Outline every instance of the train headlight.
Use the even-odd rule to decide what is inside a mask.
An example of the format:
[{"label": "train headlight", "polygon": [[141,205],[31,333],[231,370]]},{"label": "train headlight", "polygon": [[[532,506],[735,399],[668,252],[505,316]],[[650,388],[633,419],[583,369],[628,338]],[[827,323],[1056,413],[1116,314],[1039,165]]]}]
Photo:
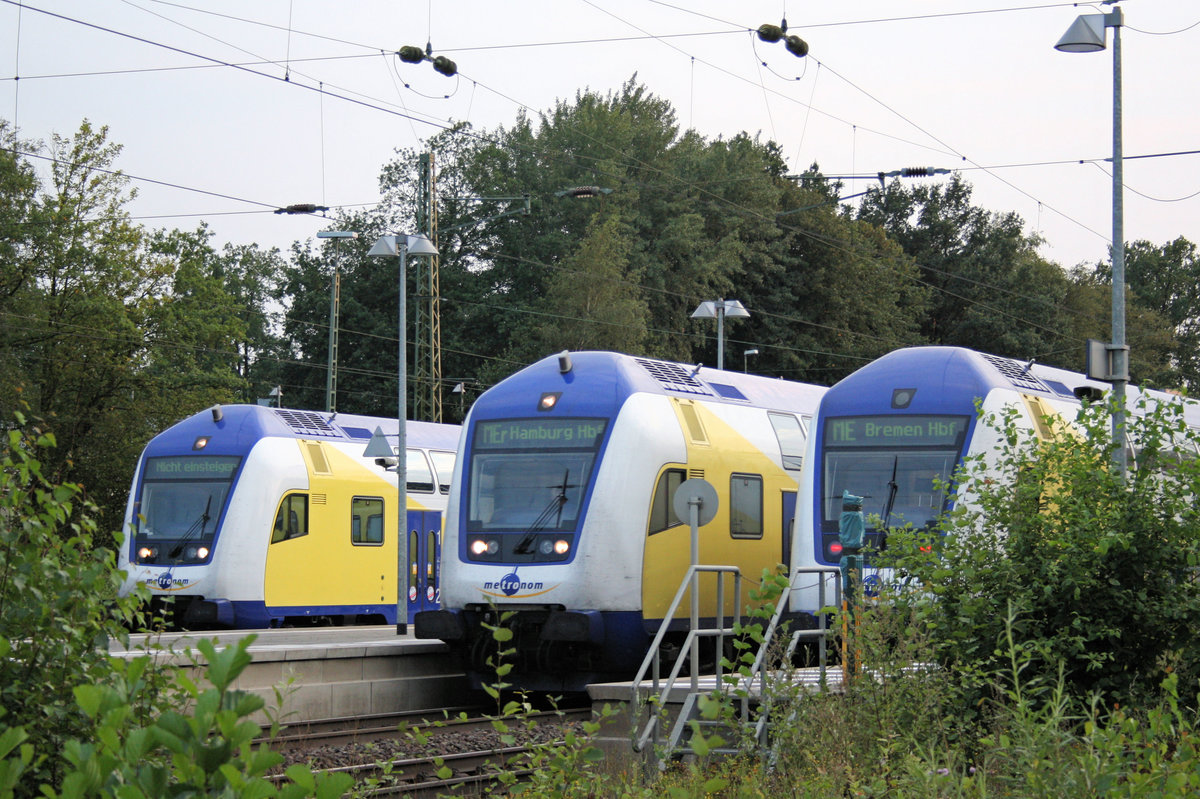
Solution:
[{"label": "train headlight", "polygon": [[197,559],[198,555],[198,549],[195,547],[188,547],[185,551],[185,559],[189,560],[193,560]]},{"label": "train headlight", "polygon": [[564,539],[560,539],[554,542],[554,550],[557,555],[566,555],[570,549],[570,542]]},{"label": "train headlight", "polygon": [[543,539],[539,546],[540,552],[544,555],[549,555],[553,552],[554,543],[548,539]]},{"label": "train headlight", "polygon": [[489,540],[487,543],[487,554],[492,555],[496,555],[499,551],[499,542],[496,540]]},{"label": "train headlight", "polygon": [[477,539],[471,542],[470,547],[472,554],[477,555],[482,555],[488,552],[488,543],[482,539]]},{"label": "train headlight", "polygon": [[138,559],[143,561],[152,559],[156,553],[153,548],[144,546],[138,549],[137,552]]},{"label": "train headlight", "polygon": [[203,560],[208,558],[210,551],[207,547],[202,546],[197,549],[197,555],[198,559]]}]

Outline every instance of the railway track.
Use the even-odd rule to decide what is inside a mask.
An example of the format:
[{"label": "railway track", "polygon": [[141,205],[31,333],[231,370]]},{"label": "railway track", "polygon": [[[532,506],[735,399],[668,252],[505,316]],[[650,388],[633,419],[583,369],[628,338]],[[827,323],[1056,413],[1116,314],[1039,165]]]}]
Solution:
[{"label": "railway track", "polygon": [[473,795],[505,772],[521,780],[530,772],[519,766],[521,754],[561,741],[566,730],[590,718],[588,707],[536,712],[505,719],[505,734],[495,729],[496,718],[482,715],[480,707],[465,707],[448,709],[323,720],[292,726],[274,739],[271,746],[285,755],[286,763],[307,762],[316,773],[343,773],[351,775],[358,790],[369,796],[431,797],[453,791]]}]

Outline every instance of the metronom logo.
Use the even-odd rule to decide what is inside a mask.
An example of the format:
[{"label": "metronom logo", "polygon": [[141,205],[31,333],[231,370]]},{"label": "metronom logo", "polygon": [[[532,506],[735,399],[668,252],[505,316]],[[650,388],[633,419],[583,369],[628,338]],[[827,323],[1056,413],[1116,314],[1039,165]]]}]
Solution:
[{"label": "metronom logo", "polygon": [[504,575],[499,581],[484,581],[483,590],[499,590],[507,596],[511,596],[522,590],[533,591],[543,589],[544,583],[539,581],[529,582],[522,582],[519,576],[515,572]]}]

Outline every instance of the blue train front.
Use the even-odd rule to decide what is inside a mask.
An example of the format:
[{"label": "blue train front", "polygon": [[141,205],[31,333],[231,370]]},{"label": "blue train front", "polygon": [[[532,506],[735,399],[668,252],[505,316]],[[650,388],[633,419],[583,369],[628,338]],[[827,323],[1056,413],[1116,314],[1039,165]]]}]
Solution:
[{"label": "blue train front", "polygon": [[[127,574],[123,592],[145,585],[156,608],[167,612],[170,626],[190,628],[257,628],[299,624],[394,623],[397,616],[397,492],[395,470],[363,454],[376,427],[396,441],[396,419],[228,404],[194,414],[155,436],[142,453],[131,489],[118,565]],[[436,605],[441,524],[460,429],[454,425],[408,422],[408,457],[409,612]]]},{"label": "blue train front", "polygon": [[[1079,396],[1099,397],[1108,386],[1065,370],[954,347],[915,347],[897,350],[865,366],[833,386],[823,398],[814,431],[815,455],[801,498],[805,511],[796,527],[796,566],[838,565],[841,555],[838,528],[843,490],[866,498],[863,507],[868,519],[867,542],[875,548],[885,545],[886,530],[911,524],[915,529],[930,526],[957,502],[970,504],[973,488],[966,484],[949,493],[957,467],[969,456],[988,457],[998,443],[999,432],[981,421],[980,416],[1015,410],[1020,424],[1036,436],[1050,436],[1051,419],[1071,424],[1080,406]],[[816,604],[812,593],[797,602]],[[868,582],[879,578],[867,569]]]},{"label": "blue train front", "polygon": [[[447,516],[443,557],[442,610],[416,614],[416,636],[444,640],[460,653],[476,687],[489,681],[495,645],[485,624],[498,624],[500,613],[511,613],[504,625],[513,631],[514,669],[504,680],[524,689],[576,691],[593,682],[628,678],[638,667],[689,562],[689,529],[670,508],[674,490],[689,477],[705,476],[717,489],[721,501],[717,518],[701,529],[701,561],[739,566],[750,577],[788,560],[786,530],[793,514],[809,419],[823,388],[611,353],[581,352],[549,357],[513,375],[480,397],[468,418]],[[717,613],[715,596],[705,595],[701,611],[710,623]]]}]

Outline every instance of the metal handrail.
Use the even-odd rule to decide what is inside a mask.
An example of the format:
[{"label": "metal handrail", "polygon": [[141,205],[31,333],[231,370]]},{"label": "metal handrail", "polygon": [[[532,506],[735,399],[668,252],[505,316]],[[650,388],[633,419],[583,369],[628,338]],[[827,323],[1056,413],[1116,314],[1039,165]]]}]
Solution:
[{"label": "metal handrail", "polygon": [[[827,659],[826,639],[829,631],[826,616],[822,611],[826,606],[826,576],[834,576],[835,607],[841,607],[842,591],[839,567],[797,567],[793,572],[788,584],[770,621],[754,663],[750,670],[750,684],[744,682],[747,678],[743,675],[742,719],[746,720],[748,714],[747,697],[754,673],[759,675],[760,692],[766,688],[766,655],[785,608],[790,601],[798,577],[803,574],[823,575],[817,580],[818,594],[818,626],[814,629],[793,631],[784,656],[789,663],[801,638],[810,637],[819,640],[818,662],[820,670],[820,680],[823,685],[826,681]],[[769,714],[769,703],[763,702],[755,729],[755,739],[761,741],[765,733]]]},{"label": "metal handrail", "polygon": [[[724,627],[724,581],[719,575],[732,574],[734,578],[735,610],[734,619],[741,621],[741,584],[743,577],[739,567],[723,565],[700,565],[694,564],[689,566],[633,681],[631,689],[631,708],[636,709],[640,703],[640,684],[653,666],[652,691],[657,694],[669,694],[682,667],[683,662],[682,649],[668,678],[665,689],[660,690],[660,647],[683,598],[689,590],[699,591],[698,579],[701,573],[718,573],[716,627],[705,630],[699,630],[698,619],[692,617],[689,631],[684,642],[685,649],[702,637],[719,637],[718,647],[722,647],[724,635],[733,633],[733,629]],[[652,713],[645,729],[634,746],[635,751],[641,751],[656,728],[658,717]],[[691,668],[692,691],[698,690],[698,664],[695,657],[689,657]],[[716,666],[720,675],[720,663]]]},{"label": "metal handrail", "polygon": [[[818,625],[815,629],[793,631],[785,655],[789,660],[801,638],[810,637],[819,639],[819,664],[822,684],[826,678],[827,658],[826,639],[829,632],[825,613],[821,612],[825,607],[827,577],[834,577],[835,608],[841,604],[841,585],[839,567],[817,567],[795,568],[777,603],[748,676],[741,674],[737,686],[742,689],[740,715],[743,722],[748,722],[750,689],[756,676],[761,687],[766,685],[766,660],[767,652],[793,593],[799,589],[795,583],[802,573],[823,575],[818,581]],[[740,573],[736,567],[714,566],[692,566],[686,574],[632,685],[633,707],[637,707],[640,696],[640,685],[650,667],[654,666],[652,690],[660,696],[669,696],[682,668],[683,656],[677,659],[663,689],[659,691],[659,647],[680,602],[699,572],[733,572],[740,590]],[[718,627],[700,631],[694,624],[684,641],[684,649],[699,638],[721,636],[734,631],[722,629],[723,601],[718,609]],[[634,744],[635,751],[642,751],[657,727],[658,715],[652,712],[646,726]],[[763,708],[755,728],[755,738],[761,740],[766,730],[768,710]],[[696,671],[698,664],[692,662],[692,693],[698,692]],[[720,662],[717,663],[716,686],[724,691],[730,690],[722,684]],[[741,618],[740,593],[737,589],[738,605],[737,620]],[[688,721],[681,718],[676,720],[676,727]],[[718,587],[723,589],[723,580],[718,580]]]}]

